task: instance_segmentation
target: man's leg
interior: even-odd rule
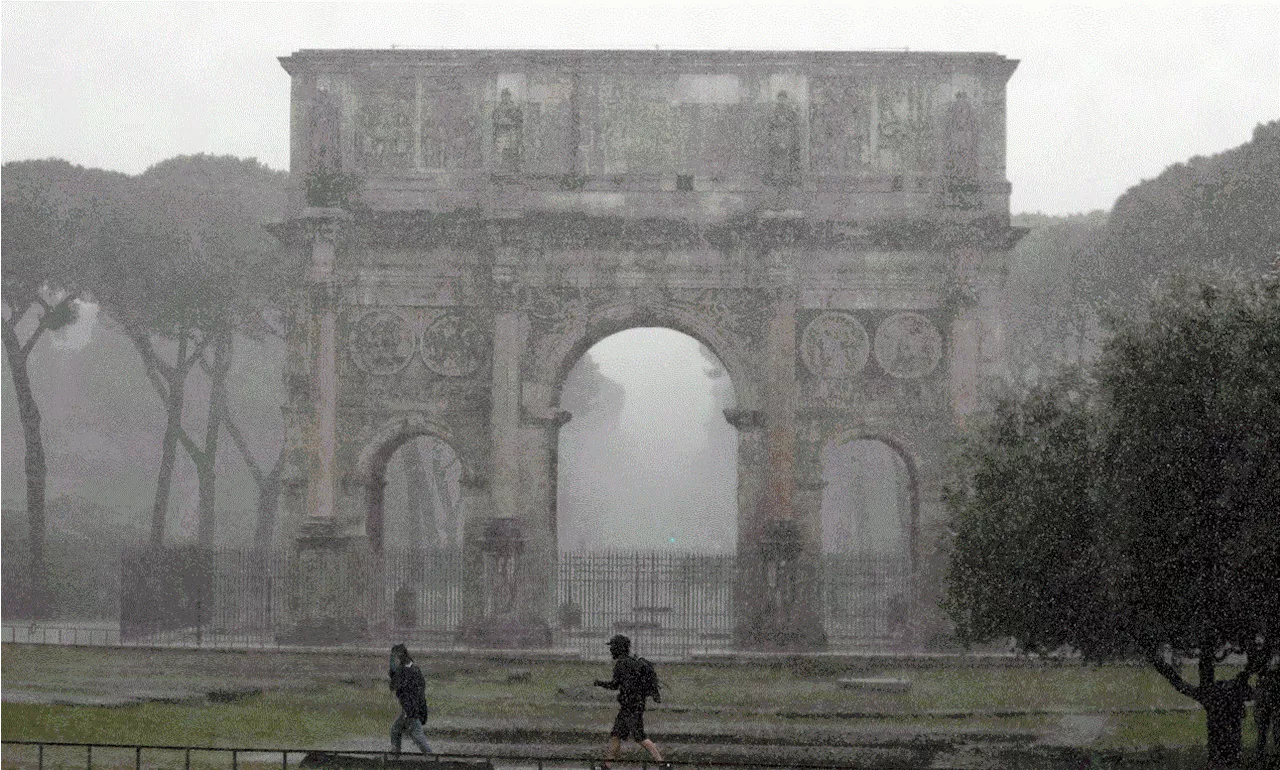
[[[415,718],[407,720],[407,732],[415,744],[417,744],[423,754],[428,754],[432,753],[425,735],[422,722]]]
[[[655,761],[660,762],[664,761],[660,751],[652,740],[647,738],[640,741],[640,745],[646,749]]]
[[[390,739],[394,753],[398,756],[401,752],[402,738],[406,725],[406,718],[403,710],[398,717],[393,722],[390,729]]]
[[[616,760],[620,751],[621,739],[617,736],[611,735],[607,746],[605,760],[601,766],[607,770],[611,767],[610,763]]]

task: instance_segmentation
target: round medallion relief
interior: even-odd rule
[[[372,310],[359,318],[353,326],[349,337],[350,355],[358,367],[367,372],[377,375],[390,375],[402,369],[412,357],[415,343],[415,336],[408,322],[397,313],[387,310]]]
[[[907,379],[921,377],[932,372],[937,366],[942,356],[942,339],[933,322],[918,313],[905,312],[892,315],[877,327],[874,344],[874,351],[877,361],[886,372],[895,377]]]
[[[865,328],[852,316],[845,313],[827,312],[819,315],[806,326],[801,339],[801,358],[807,369],[816,376],[824,378],[844,378],[853,376],[864,368],[870,354],[870,340]]]
[[[423,335],[422,346],[423,359],[429,368],[438,374],[457,377],[472,374],[484,363],[487,347],[487,337],[474,322],[457,313],[449,312],[432,322]]]

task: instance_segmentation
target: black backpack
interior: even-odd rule
[[[661,702],[660,685],[654,666],[651,661],[643,657],[635,656],[634,661],[634,668],[638,689],[643,696],[653,698],[655,702]]]

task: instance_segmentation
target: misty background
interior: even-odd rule
[[[988,50],[1023,60],[1008,87],[1008,167],[1016,224],[1031,229],[1010,255],[1007,303],[1008,370],[986,374],[1006,388],[1032,382],[1094,351],[1103,309],[1138,304],[1152,281],[1174,268],[1265,267],[1280,245],[1274,209],[1280,189],[1280,11],[1253,6],[1123,9],[900,8],[824,9],[813,7],[703,8],[524,11],[508,5],[87,4],[3,4],[2,152],[5,163],[55,156],[91,168],[139,175],[176,156],[206,153],[260,159],[262,186],[283,185],[288,153],[288,78],[274,58],[305,47],[714,48]],[[736,542],[736,434],[721,412],[734,403],[732,384],[712,354],[686,335],[665,329],[635,329],[604,339],[584,355],[564,382],[560,407],[574,415],[560,433],[557,509],[561,549],[642,548],[732,552]],[[47,456],[50,539],[129,543],[147,535],[166,415],[131,340],[108,314],[84,303],[75,324],[41,337],[29,359]],[[238,335],[227,380],[230,412],[244,432],[244,449],[224,439],[216,457],[218,544],[247,545],[260,521],[260,486],[245,457],[268,469],[283,439],[283,343],[276,337]],[[828,448],[823,509],[825,550],[903,552],[908,512],[903,460],[877,441]],[[450,547],[458,542],[458,466],[450,448],[425,437],[399,449],[388,467],[387,541]],[[7,360],[0,427],[4,538],[12,543],[25,537],[22,428]],[[166,514],[169,537],[183,542],[197,537],[197,478],[191,462],[178,461]],[[194,431],[202,424],[210,380],[194,371],[182,420]],[[262,222],[282,219],[283,201],[258,207]]]

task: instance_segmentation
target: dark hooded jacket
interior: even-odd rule
[[[425,724],[427,720],[428,710],[425,698],[425,679],[419,667],[411,660],[391,670],[391,676],[390,687],[395,693],[407,718],[416,719]]]

